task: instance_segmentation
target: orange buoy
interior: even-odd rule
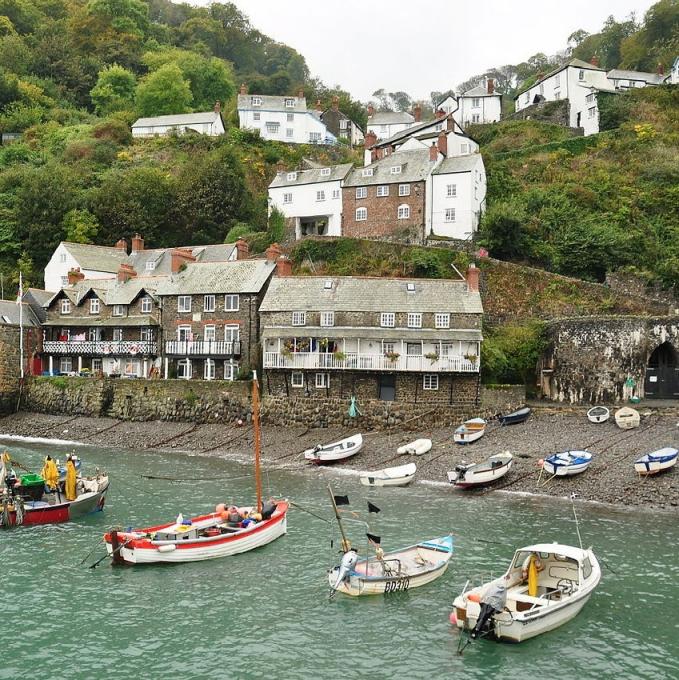
[[[219,514],[223,513],[226,509],[226,507],[224,503],[220,503],[216,505],[215,512]]]
[[[469,593],[467,596],[467,600],[472,601],[470,602],[480,603],[480,594],[478,593]]]
[[[538,459],[537,462],[537,466],[539,467],[543,467],[544,463],[544,459]]]

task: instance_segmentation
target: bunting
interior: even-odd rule
[[[367,501],[368,508],[368,512],[371,513],[379,513],[381,510],[377,506],[373,504],[369,501]]]
[[[342,495],[333,495],[333,498],[336,506],[347,505],[349,505],[349,500],[348,495],[340,496]]]

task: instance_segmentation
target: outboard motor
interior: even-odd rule
[[[338,571],[338,575],[336,580],[332,587],[336,591],[340,586],[344,582],[348,579],[349,575],[354,568],[358,560],[358,553],[353,549],[349,549],[343,556]]]
[[[489,633],[492,625],[492,618],[494,614],[502,612],[505,608],[506,604],[506,586],[503,578],[502,580],[494,582],[489,585],[480,602],[480,613],[476,623],[470,634],[471,639],[476,639]]]

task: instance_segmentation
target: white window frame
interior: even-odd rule
[[[60,260],[59,258],[60,263],[65,263],[67,260],[67,254],[63,252],[61,253],[60,254]]]
[[[147,327],[142,327],[140,330],[140,341],[145,342],[153,342],[153,328]]]
[[[446,186],[446,197],[451,198],[457,197],[457,185],[455,184],[449,184],[447,185]]]
[[[286,98],[285,101],[285,107],[288,108],[294,108],[295,104],[294,98]]]
[[[294,113],[289,113],[289,111],[286,115],[286,122],[294,122]]]
[[[278,134],[280,130],[280,123],[276,121],[266,121],[265,124],[265,129],[267,133],[272,134]]]
[[[288,172],[286,176],[287,181],[295,181],[297,178],[297,173],[295,172]]]
[[[435,313],[435,328],[440,329],[446,329],[450,328],[450,313]]]
[[[316,389],[325,389],[330,387],[330,373],[315,373],[315,385]]]
[[[112,333],[114,334],[112,336],[113,342],[122,342],[123,340],[123,329],[121,328],[114,328]]]
[[[292,326],[306,326],[306,311],[292,311]]]
[[[258,111],[254,112],[253,113],[253,120],[256,121],[260,121],[261,119],[261,113]]]
[[[71,373],[73,370],[73,364],[72,357],[61,357],[59,364],[59,373]]]
[[[470,152],[470,144],[468,143],[462,143],[460,146],[460,151],[461,155],[468,155]]]
[[[257,96],[251,96],[251,98],[250,102],[252,106],[261,106],[262,104],[262,98]]]
[[[398,194],[400,197],[405,196],[410,196],[411,190],[410,184],[399,184],[399,187]]]
[[[394,166],[390,167],[390,174],[393,175],[401,174],[402,172],[402,165],[396,165],[398,166]]]
[[[395,327],[395,313],[391,312],[382,312],[380,316],[380,326],[386,328],[391,328]]]
[[[316,193],[316,201],[319,202],[325,201],[325,191],[323,190],[317,190]]]
[[[322,168],[320,174],[322,176],[329,176],[331,173],[331,168]]]
[[[63,315],[72,313],[71,312],[71,301],[68,299],[62,299],[61,301],[60,312]]]
[[[286,128],[286,138],[293,138],[294,136],[294,128]]]
[[[444,221],[447,223],[452,223],[456,221],[456,210],[455,206],[450,208],[446,208],[445,211]]]
[[[368,217],[368,212],[366,207],[360,207],[356,209],[355,214],[355,221],[366,221]]]
[[[322,136],[320,132],[309,132],[309,140],[311,143],[320,142],[322,138]]]
[[[291,373],[291,388],[304,388],[304,376],[303,372],[299,371],[295,371]]]
[[[239,294],[226,294],[225,297],[224,307],[225,311],[239,311]]]
[[[388,354],[394,354],[395,352],[396,345],[395,341],[386,341],[382,340],[382,354],[386,356]]]
[[[320,327],[334,327],[334,311],[324,311],[320,313]]]
[[[156,266],[156,262],[154,261],[147,261],[145,267],[145,268],[147,271],[151,271],[155,270]]]
[[[123,317],[124,315],[125,309],[125,305],[117,304],[113,305],[112,316],[117,317]]]
[[[340,199],[341,197],[341,190],[339,189],[333,189],[332,194],[332,199]]]
[[[141,300],[141,313],[146,314],[151,313],[153,308],[153,302],[151,296],[144,296]]]
[[[437,391],[439,388],[439,374],[423,374],[423,390],[432,391]]]
[[[411,313],[413,312],[407,314],[407,328],[422,328],[422,313]]]
[[[365,177],[372,177],[374,174],[374,169],[372,168],[366,168],[362,169],[362,176]]]
[[[189,324],[182,324],[177,326],[177,340],[181,342],[190,342],[190,338],[192,337],[192,326]]]
[[[203,329],[203,339],[207,342],[216,341],[217,337],[216,336],[216,324],[206,324]]]
[[[473,113],[472,116],[472,123],[479,123],[480,121],[480,114],[478,113]]]
[[[61,287],[63,288],[69,285],[68,278],[68,277],[66,274],[65,276],[61,276]]]
[[[367,198],[367,187],[357,187],[356,189],[356,193],[355,195],[356,199],[362,199]]]
[[[397,219],[410,219],[410,206],[406,204],[398,205],[397,214]]]
[[[376,193],[377,197],[388,197],[389,195],[389,185],[378,185],[377,187],[377,191]]]
[[[480,99],[479,97],[475,97],[473,98],[472,99],[472,108],[479,108],[480,106]]]
[[[224,380],[229,381],[234,381],[237,374],[238,364],[231,361],[226,360],[224,363]]]
[[[91,298],[90,301],[90,308],[89,313],[95,315],[100,313],[100,300],[97,298]]]
[[[92,358],[91,367],[92,372],[101,372],[103,369],[103,362],[102,358]]]
[[[216,309],[216,296],[213,294],[205,294],[203,301],[203,312],[214,312]]]
[[[291,204],[293,201],[293,194],[289,192],[283,194],[283,204]]]
[[[180,359],[177,363],[177,378],[180,379],[187,379],[187,380],[192,378],[192,363],[191,359],[186,358],[184,359]]]
[[[188,295],[179,295],[177,299],[177,309],[178,313],[190,313],[192,305],[192,296]]]
[[[591,119],[592,119],[596,117],[596,106],[592,107],[589,107],[588,110],[588,118]]]
[[[556,74],[554,77],[554,88],[560,88],[560,74]]]
[[[240,324],[225,324],[224,331],[225,342],[240,342]]]
[[[216,364],[214,360],[210,358],[206,358],[204,361],[203,379],[208,380],[214,380],[216,376]]]
[[[580,81],[584,80],[585,76],[585,72],[582,68],[581,70],[579,70],[578,78]]]

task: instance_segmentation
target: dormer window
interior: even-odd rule
[[[390,174],[394,175],[399,174],[401,174],[402,170],[402,165],[397,165],[399,166],[392,166],[390,169]]]
[[[287,180],[290,181],[295,181],[297,178],[297,173],[295,172],[289,172],[291,173],[287,173]]]
[[[90,301],[90,314],[99,314],[100,310],[100,300],[97,298],[91,298]]]
[[[407,292],[409,292],[410,293],[415,292],[415,284],[412,282],[408,282],[406,285]]]
[[[70,300],[66,299],[62,299],[61,304],[61,314],[70,314],[71,310],[71,304]]]
[[[362,176],[365,177],[372,177],[374,173],[373,168],[364,168],[362,171]]]
[[[156,262],[154,261],[147,261],[145,267],[145,268],[147,271],[151,271],[155,270],[156,266]]]
[[[295,104],[294,99],[290,98],[286,98],[285,101],[285,107],[291,108],[294,107]]]
[[[321,169],[321,176],[329,176],[331,173],[331,168],[325,168]]]
[[[262,105],[262,101],[261,97],[256,96],[252,96],[254,97],[251,97],[251,105],[254,106],[260,106]]]

